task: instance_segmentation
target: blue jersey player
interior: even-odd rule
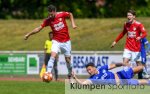
[[[86,69],[90,76],[87,80],[83,81],[79,80],[75,74],[76,73],[72,73],[73,77],[76,81],[77,83],[82,84],[100,84],[98,83],[103,84],[101,83],[110,84],[108,83],[113,84],[132,84],[137,85],[142,84],[146,84],[150,85],[150,80],[143,79],[141,80],[135,80],[137,79],[131,80],[132,77],[133,79],[134,74],[140,72],[143,68],[143,66],[139,66],[132,68],[128,66],[126,66],[122,63],[113,64],[107,65],[102,66],[98,68],[95,67],[93,63],[89,63],[86,65]],[[114,73],[110,71],[108,71],[114,68],[118,67],[120,66],[125,66],[124,69],[115,73]]]
[[[147,39],[146,38],[142,38],[141,41],[141,60],[142,58],[141,62],[144,67],[143,71],[140,72],[138,76],[140,77],[137,77],[142,79],[143,78],[149,78],[149,76],[146,69],[146,64],[147,58],[146,60],[146,55],[150,50],[150,45]],[[142,74],[143,72],[143,76]]]

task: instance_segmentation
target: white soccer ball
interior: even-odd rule
[[[52,73],[48,72],[45,72],[42,77],[43,82],[48,82],[52,81],[53,77]]]

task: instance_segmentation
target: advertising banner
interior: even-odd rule
[[[97,67],[108,64],[122,62],[122,55],[116,54],[117,55],[111,54],[100,55],[96,54],[90,55],[77,54],[75,55],[73,54],[71,58],[71,61],[74,72],[79,75],[87,75],[86,68],[85,70],[85,65],[91,62],[95,64],[96,68]],[[58,69],[58,73],[61,74],[67,74],[68,72],[66,65],[66,63],[63,55],[61,55],[59,56]],[[117,69],[119,68],[112,70],[113,71],[119,70]]]
[[[88,55],[84,54],[73,54],[71,58],[72,67],[74,72],[78,75],[87,75],[86,68],[85,70],[85,65],[91,62],[95,64],[96,67],[102,66],[107,64],[116,63],[122,63],[123,61],[123,59],[122,54],[113,54],[110,53],[106,54],[89,54],[91,55],[87,54]],[[67,69],[65,60],[63,55],[60,55],[59,57],[58,68],[58,72],[60,75],[64,75],[68,74],[68,70]],[[147,57],[147,63],[146,61],[147,69],[148,73],[150,74],[150,55],[148,56]],[[116,72],[122,69],[122,67],[120,67],[116,68],[109,71]],[[129,62],[133,68],[134,67],[136,66],[136,63],[132,61],[133,62]]]
[[[7,54],[7,55],[2,54],[4,55],[0,55],[0,74],[26,74],[26,69],[27,71],[26,67],[26,63],[27,59],[26,55],[22,54],[15,54],[11,55]]]
[[[27,74],[39,74],[39,58],[37,54],[27,54]]]

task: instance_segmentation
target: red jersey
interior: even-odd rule
[[[43,28],[47,26],[50,26],[53,32],[53,40],[55,40],[59,42],[65,42],[69,40],[70,40],[69,32],[68,31],[68,27],[66,23],[66,20],[65,19],[70,16],[69,12],[57,12],[55,18],[51,19],[53,18],[49,18],[45,19],[41,25]]]
[[[144,27],[140,22],[135,21],[132,23],[126,23],[124,24],[124,28],[122,32],[120,34],[116,39],[115,42],[118,42],[127,32],[127,36],[125,45],[125,49],[127,49],[134,52],[140,52],[141,45],[141,41],[137,41],[136,38],[139,37],[143,38],[146,37],[147,34]]]

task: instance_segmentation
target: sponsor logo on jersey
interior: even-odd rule
[[[131,38],[135,38],[136,36],[136,32],[132,31],[128,31],[128,37]]]

